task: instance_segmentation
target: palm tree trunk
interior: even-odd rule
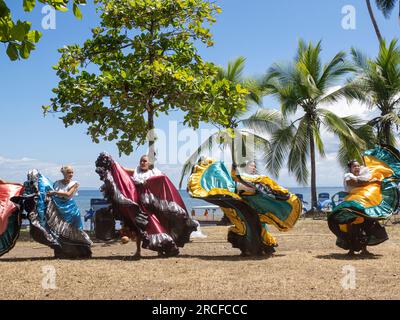
[[[379,43],[381,43],[383,39],[376,20],[373,11],[370,0],[366,0],[366,2],[369,14],[377,36]]]
[[[310,139],[310,149],[311,169],[311,210],[314,211],[314,208],[317,208],[317,198],[316,177],[316,161],[315,156],[316,158],[315,149],[315,145],[313,132],[310,129],[310,135],[309,133]]]
[[[232,154],[231,155],[232,163],[232,167],[236,169],[236,165],[235,152],[235,139],[233,136],[232,140],[231,149]]]
[[[391,123],[385,123],[384,126],[384,134],[385,144],[387,145],[391,145],[391,138],[390,140],[391,133],[390,135],[391,131]]]

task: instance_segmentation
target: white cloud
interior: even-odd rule
[[[14,159],[3,156],[0,156],[0,178],[10,181],[13,181],[21,183],[25,181],[27,172],[32,169],[36,169],[51,180],[55,181],[62,178],[62,175],[60,171],[62,164],[25,157],[18,159]],[[91,186],[96,187],[100,185],[101,183],[95,171],[94,164],[78,164],[72,163],[75,172],[74,175],[76,179],[80,182],[81,186]]]

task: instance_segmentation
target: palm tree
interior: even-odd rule
[[[264,150],[270,147],[267,139],[261,135],[255,133],[248,130],[238,128],[244,120],[240,119],[247,113],[247,108],[244,112],[236,111],[232,116],[229,124],[212,135],[203,142],[198,148],[186,161],[182,170],[179,188],[181,188],[184,177],[189,175],[194,164],[196,164],[199,158],[206,153],[211,151],[215,146],[219,146],[223,150],[229,150],[231,154],[232,163],[236,164],[237,160],[245,153],[247,158],[254,158],[256,150],[260,149]],[[228,69],[220,68],[218,76],[219,80],[226,79],[234,86],[240,86],[246,89],[248,93],[247,97],[248,107],[255,104],[260,106],[262,103],[262,98],[259,83],[254,79],[242,77],[245,66],[245,57],[240,57],[228,63]],[[265,120],[269,127],[274,129],[278,128],[280,119],[278,112],[272,110],[268,115]]]
[[[377,108],[381,114],[369,122],[376,130],[378,142],[382,144],[395,145],[394,128],[400,125],[400,119],[398,114],[400,102],[400,51],[397,45],[397,40],[392,40],[388,47],[385,41],[381,42],[378,55],[374,60],[367,57],[359,51],[353,48],[351,50],[354,62],[357,68],[356,78],[348,85],[350,95],[367,104],[371,109]]]
[[[360,150],[366,148],[366,143],[362,137],[364,135],[373,140],[373,134],[371,129],[363,124],[360,118],[354,116],[346,117],[340,117],[328,110],[319,106],[335,102],[352,92],[347,86],[332,87],[338,80],[355,69],[345,59],[345,52],[340,52],[328,63],[322,66],[321,59],[321,41],[314,45],[300,40],[297,55],[293,62],[284,64],[274,64],[266,74],[263,85],[266,94],[271,94],[280,100],[283,121],[280,127],[272,133],[269,148],[265,157],[267,161],[267,169],[277,177],[287,157],[288,172],[294,173],[298,182],[302,184],[307,184],[309,177],[309,173],[307,160],[310,159],[311,171],[311,197],[313,208],[317,206],[316,183],[316,151],[322,156],[326,154],[321,136],[322,127],[339,137],[341,147],[338,156],[342,163],[351,158],[361,158]],[[245,126],[260,134],[271,132],[271,126],[265,127],[264,122],[265,110],[260,110],[245,122]],[[299,116],[294,120],[288,120],[293,115]]]
[[[376,0],[376,3],[379,10],[384,14],[385,18],[387,18],[388,19],[395,6],[398,1],[396,0]],[[400,15],[400,0],[399,2],[399,17]]]
[[[386,19],[388,19],[393,10],[394,10],[397,0],[375,0],[375,2],[378,8],[383,14]],[[380,43],[383,39],[383,38],[376,20],[370,0],[366,0],[366,3],[371,20],[374,27],[375,32]],[[400,16],[400,0],[399,2],[399,18]]]
[[[375,32],[377,36],[379,42],[380,42],[384,39],[383,38],[376,20],[370,0],[366,0],[366,2],[368,10],[370,17],[371,20],[374,27]],[[381,1],[380,0],[376,0],[377,3]]]
[[[218,73],[217,80],[221,80],[225,79],[229,81],[235,85],[239,84],[240,85],[248,90],[248,94],[247,99],[250,104],[253,103],[262,106],[262,93],[258,81],[252,78],[245,78],[243,74],[245,66],[246,58],[241,56],[230,62],[229,61],[227,69],[220,67]]]

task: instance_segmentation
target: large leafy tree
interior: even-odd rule
[[[35,44],[41,39],[41,32],[36,30],[31,30],[31,23],[28,21],[14,20],[11,11],[4,0],[0,0],[0,43],[4,43],[7,47],[6,52],[10,59],[14,61],[20,58],[26,59],[29,58],[31,51],[35,49]],[[68,4],[72,3],[74,15],[79,19],[83,18],[79,6],[80,5],[86,4],[87,0],[38,0],[38,2],[51,5],[58,11],[68,11]],[[23,10],[26,12],[31,12],[36,5],[36,0],[23,0]]]
[[[380,114],[368,123],[375,128],[378,141],[382,144],[395,145],[395,130],[400,124],[399,112],[400,102],[400,51],[396,40],[392,40],[389,45],[383,40],[380,45],[380,49],[377,57],[373,59],[368,57],[358,50],[352,49],[352,56],[357,69],[356,77],[350,82],[348,87],[352,96],[365,103],[372,109],[377,109]]]
[[[342,163],[349,158],[360,158],[360,149],[366,148],[365,140],[372,139],[373,133],[368,126],[364,126],[361,120],[354,116],[346,117],[340,117],[327,109],[321,108],[322,105],[334,103],[350,92],[346,86],[335,86],[342,77],[355,69],[345,60],[345,52],[340,52],[324,66],[321,61],[321,42],[314,45],[312,43],[306,44],[302,39],[299,43],[297,55],[293,61],[288,63],[274,64],[267,73],[264,80],[264,86],[266,93],[275,96],[281,103],[282,121],[278,130],[271,130],[268,111],[260,110],[248,120],[245,124],[256,132],[272,133],[270,142],[271,146],[266,155],[268,170],[277,177],[286,160],[289,172],[294,173],[298,182],[304,184],[308,184],[309,174],[308,164],[311,166],[311,193],[312,207],[317,207],[316,180],[316,156],[318,151],[321,156],[325,156],[325,150],[321,133],[323,128],[340,138],[341,146],[338,156]]]
[[[179,109],[185,112],[184,123],[197,129],[200,121],[214,121],[222,125],[228,125],[232,113],[245,108],[245,98],[247,91],[239,84],[234,86],[228,79],[218,79],[218,67],[211,63],[205,62],[199,54],[194,41],[204,42],[208,47],[214,44],[208,26],[216,21],[215,16],[221,9],[213,3],[201,0],[96,0],[101,17],[101,26],[92,30],[92,38],[87,40],[82,46],[72,45],[60,49],[62,56],[56,68],[60,80],[58,86],[54,91],[56,95],[51,101],[51,106],[45,107],[45,111],[62,112],[61,118],[66,126],[81,123],[88,124],[88,133],[96,143],[102,138],[111,141],[116,140],[120,152],[128,154],[133,151],[133,142],[140,145],[149,140],[150,155],[154,156],[155,137],[147,134],[155,128],[155,118],[162,113],[166,114],[173,109]]]

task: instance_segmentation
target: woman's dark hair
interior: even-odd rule
[[[354,163],[358,163],[358,161],[356,160],[352,160],[348,162],[347,165],[349,170],[351,170],[352,167]]]

